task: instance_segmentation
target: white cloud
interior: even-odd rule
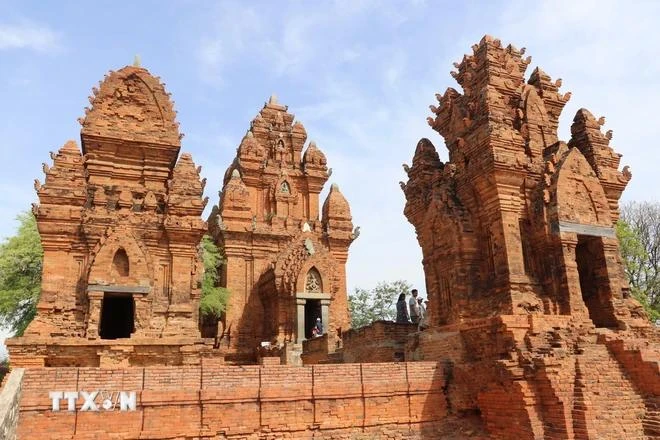
[[[27,21],[22,22],[13,24],[0,24],[0,50],[19,49],[28,49],[40,52],[48,52],[60,49],[60,36],[48,27]]]
[[[396,28],[408,19],[408,12],[418,10],[391,3],[372,0],[317,3],[312,9],[298,2],[265,4],[257,11],[238,2],[225,2],[218,7],[212,24],[198,45],[197,52],[203,78],[220,85],[223,77],[232,66],[254,63],[261,69],[267,68],[269,76],[281,76],[306,77],[314,72],[331,70],[345,63],[356,61],[364,52],[352,38],[361,38],[371,30],[364,24],[378,17],[392,28]],[[392,70],[390,75],[395,76],[397,72]]]
[[[197,49],[197,56],[200,61],[202,77],[209,82],[222,84],[222,76],[225,70],[233,65],[240,59],[246,60],[256,55],[251,49],[255,42],[261,40],[265,26],[262,16],[253,9],[246,7],[239,3],[230,2],[222,4],[213,17],[214,32],[202,38]]]

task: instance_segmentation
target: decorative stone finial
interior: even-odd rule
[[[139,55],[137,53],[134,57],[133,66],[136,67],[141,67],[141,59]]]
[[[306,222],[305,221],[302,227],[302,232],[311,232],[311,228],[309,224]]]
[[[332,183],[331,188],[333,190],[339,191],[339,187],[337,183]]]
[[[234,178],[240,178],[240,172],[236,169],[235,168],[232,172],[232,173],[231,177]]]
[[[276,94],[272,94],[269,99],[269,104],[278,104],[277,97],[277,95]]]

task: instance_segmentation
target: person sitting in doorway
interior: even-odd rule
[[[323,335],[323,326],[320,317],[316,319],[316,322],[312,330],[312,336],[314,337],[318,337]]]

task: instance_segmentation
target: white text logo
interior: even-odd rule
[[[118,405],[120,411],[136,411],[136,391],[127,392],[123,391],[119,392],[97,391],[90,392],[82,391],[50,391],[49,396],[52,402],[52,411],[61,411],[61,402],[65,400],[66,410],[71,412],[76,411],[76,403],[79,398],[83,398],[83,403],[78,410],[83,411],[99,411],[102,409],[108,411],[116,410]]]

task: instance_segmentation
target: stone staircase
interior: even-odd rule
[[[660,439],[660,396],[654,396],[646,399],[646,406],[647,408],[646,415],[643,421],[644,430],[648,439],[656,440]]]
[[[646,403],[626,373],[617,361],[610,353],[605,345],[588,343],[580,345],[580,351],[576,363],[576,370],[573,409],[573,419],[575,439],[612,439],[643,440],[647,438],[644,433],[645,429],[643,422],[646,412]]]
[[[645,397],[646,413],[642,422],[646,436],[650,439],[660,439],[660,344],[653,338],[641,339],[632,337],[622,338],[612,335],[603,334],[599,336],[599,342],[606,345],[611,353],[623,367],[634,383],[636,388],[642,392]]]

